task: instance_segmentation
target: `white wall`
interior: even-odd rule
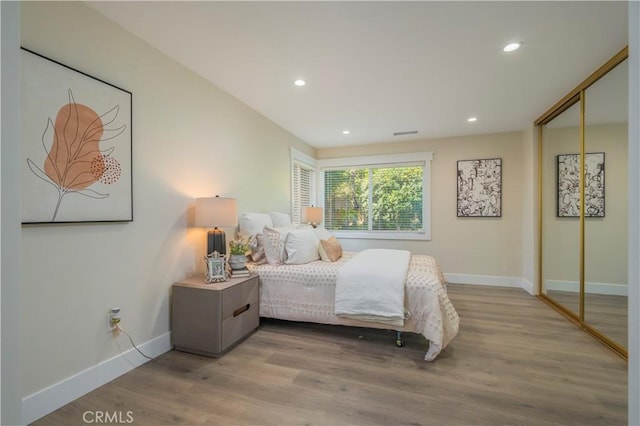
[[[289,211],[290,207],[289,178],[289,150],[291,146],[313,156],[313,149],[243,104],[123,30],[80,2],[22,2],[21,42],[23,46],[127,90],[133,92],[133,171],[134,219],[133,223],[50,226],[23,226],[22,231],[22,361],[22,395],[25,399],[25,421],[30,421],[50,398],[49,386],[55,385],[71,396],[118,373],[105,371],[104,362],[131,348],[125,337],[114,339],[106,330],[106,313],[111,306],[120,306],[123,326],[139,343],[155,342],[148,350],[160,351],[168,349],[170,284],[203,268],[204,230],[192,229],[194,198],[216,194],[238,198],[239,210]],[[99,378],[81,382],[90,375],[81,373],[86,369]],[[65,402],[61,397],[50,409]]]
[[[342,239],[341,242],[346,250],[359,250],[370,246],[408,249],[415,253],[428,254],[437,258],[451,282],[502,283],[519,286],[522,282],[523,272],[523,209],[525,205],[525,196],[531,196],[531,190],[525,183],[529,177],[525,175],[529,167],[524,164],[523,143],[523,133],[510,133],[370,145],[351,147],[316,149],[317,159],[428,151],[434,152],[431,168],[431,196],[432,206],[431,229],[432,240],[428,241],[377,240]],[[457,160],[502,157],[502,218],[457,218]]]
[[[21,420],[20,353],[20,247],[19,200],[16,184],[20,178],[19,164],[20,148],[19,104],[20,100],[18,56],[19,52],[19,20],[20,12],[19,3],[2,1],[0,5],[1,51],[0,87],[1,99],[0,113],[1,135],[0,160],[1,182],[0,196],[1,244],[0,284],[1,298],[1,403],[0,424],[7,425],[19,424]]]
[[[638,260],[640,256],[640,3],[633,1],[628,3],[629,12],[629,201],[629,306],[628,331],[629,353],[628,394],[628,422],[630,426],[640,425],[640,264]]]

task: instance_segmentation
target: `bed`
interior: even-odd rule
[[[285,227],[279,228],[279,232],[272,233],[270,227],[266,226],[261,234],[259,226],[254,230],[254,242],[256,234],[262,238],[266,254],[272,253],[270,261],[248,263],[248,269],[260,276],[260,317],[285,320],[394,330],[400,332],[410,332],[422,334],[430,342],[424,360],[433,361],[458,333],[459,317],[448,297],[445,279],[436,260],[432,256],[410,254],[404,282],[404,318],[399,324],[357,319],[336,314],[336,290],[341,272],[348,263],[357,261],[359,252],[344,252],[334,261],[321,260],[312,255],[312,250],[305,254],[300,239],[295,244],[296,252],[289,250],[296,259],[293,263],[285,261],[290,240],[294,240],[294,236],[312,234],[307,231],[291,231]],[[325,230],[312,230],[320,242],[330,234]]]

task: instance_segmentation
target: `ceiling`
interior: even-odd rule
[[[316,148],[506,132],[522,130],[627,44],[627,2],[597,2],[487,2],[383,1],[301,2],[127,1],[88,2],[94,9]],[[502,47],[513,40],[524,43],[519,51],[503,53]],[[308,83],[300,88],[292,83],[300,77]],[[394,132],[418,131],[414,135],[394,136]],[[474,124],[466,121],[471,115],[479,118]]]

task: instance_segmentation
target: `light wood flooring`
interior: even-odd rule
[[[422,361],[427,343],[421,335],[405,335],[405,348],[394,347],[395,334],[388,331],[294,323],[263,320],[259,330],[223,357],[216,359],[172,351],[107,384],[36,422],[40,425],[82,425],[82,414],[88,410],[130,412],[134,425],[475,425],[581,425],[627,425],[627,365],[622,359],[536,298],[519,289],[449,284],[449,295],[461,318],[461,332],[433,363]]]

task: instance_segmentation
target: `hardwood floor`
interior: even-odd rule
[[[36,422],[40,425],[81,425],[85,411],[121,412],[124,421],[128,411],[135,425],[187,424],[196,425],[444,425],[627,425],[627,366],[623,360],[537,299],[518,289],[449,284],[449,295],[461,318],[461,332],[433,363],[422,361],[428,344],[421,335],[405,335],[405,348],[394,347],[395,333],[387,331],[264,320],[259,330],[223,357],[216,359],[172,351],[107,384]]]

